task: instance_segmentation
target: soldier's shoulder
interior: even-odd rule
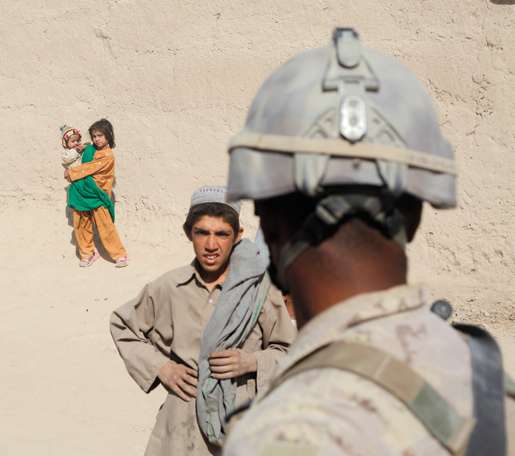
[[[440,454],[437,444],[422,425],[402,403],[379,386],[351,372],[327,368],[321,376],[319,370],[306,371],[286,381],[269,396],[252,408],[236,427],[229,440],[235,448],[246,446],[260,448],[258,452],[249,454],[272,454],[267,452],[281,447],[297,449],[299,455],[324,454],[384,454],[383,450],[387,448],[398,449],[400,454],[407,454],[417,446],[418,450],[425,448],[427,454]]]

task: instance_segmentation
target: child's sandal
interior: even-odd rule
[[[93,254],[90,257],[81,259],[79,263],[79,266],[82,267],[88,267],[92,265],[100,256],[98,252],[98,251],[95,250]]]
[[[115,263],[115,267],[120,268],[122,268],[128,266],[128,258],[129,257],[125,256],[117,259]]]

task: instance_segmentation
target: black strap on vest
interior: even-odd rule
[[[502,365],[502,357],[498,345],[490,334],[477,326],[461,324],[453,324],[455,328],[465,335],[471,355],[471,359],[474,405],[474,415],[476,419],[476,424],[472,432],[465,456],[504,456],[506,452],[505,405],[504,371]]]
[[[504,373],[501,354],[497,343],[489,333],[477,326],[462,324],[453,324],[454,328],[465,335],[471,357],[471,363],[474,404],[474,415],[476,419],[476,424],[472,432],[465,456],[504,456],[506,452],[506,435],[505,402],[506,396],[515,396],[515,385],[509,376]],[[433,303],[431,311],[445,320],[449,319],[453,312],[452,306],[445,300],[440,300]]]

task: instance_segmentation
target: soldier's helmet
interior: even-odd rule
[[[361,46],[357,32],[346,27],[334,30],[331,46],[303,52],[278,68],[263,84],[251,105],[244,129],[229,143],[230,162],[228,198],[260,200],[297,192],[320,199],[311,228],[315,238],[323,238],[323,229],[317,225],[334,225],[350,215],[367,213],[370,218],[386,227],[385,232],[403,244],[403,230],[393,209],[395,200],[405,193],[428,203],[437,208],[455,207],[456,201],[456,173],[452,148],[442,135],[430,98],[414,75],[396,60]],[[283,268],[292,261],[292,246],[289,246],[279,266]],[[368,189],[365,198],[356,188]]]

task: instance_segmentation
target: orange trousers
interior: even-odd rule
[[[115,226],[107,209],[103,206],[89,211],[79,211],[73,210],[73,224],[75,237],[81,259],[89,258],[94,253],[94,243],[93,222],[94,222],[100,239],[104,248],[114,261],[128,255],[122,243]]]

